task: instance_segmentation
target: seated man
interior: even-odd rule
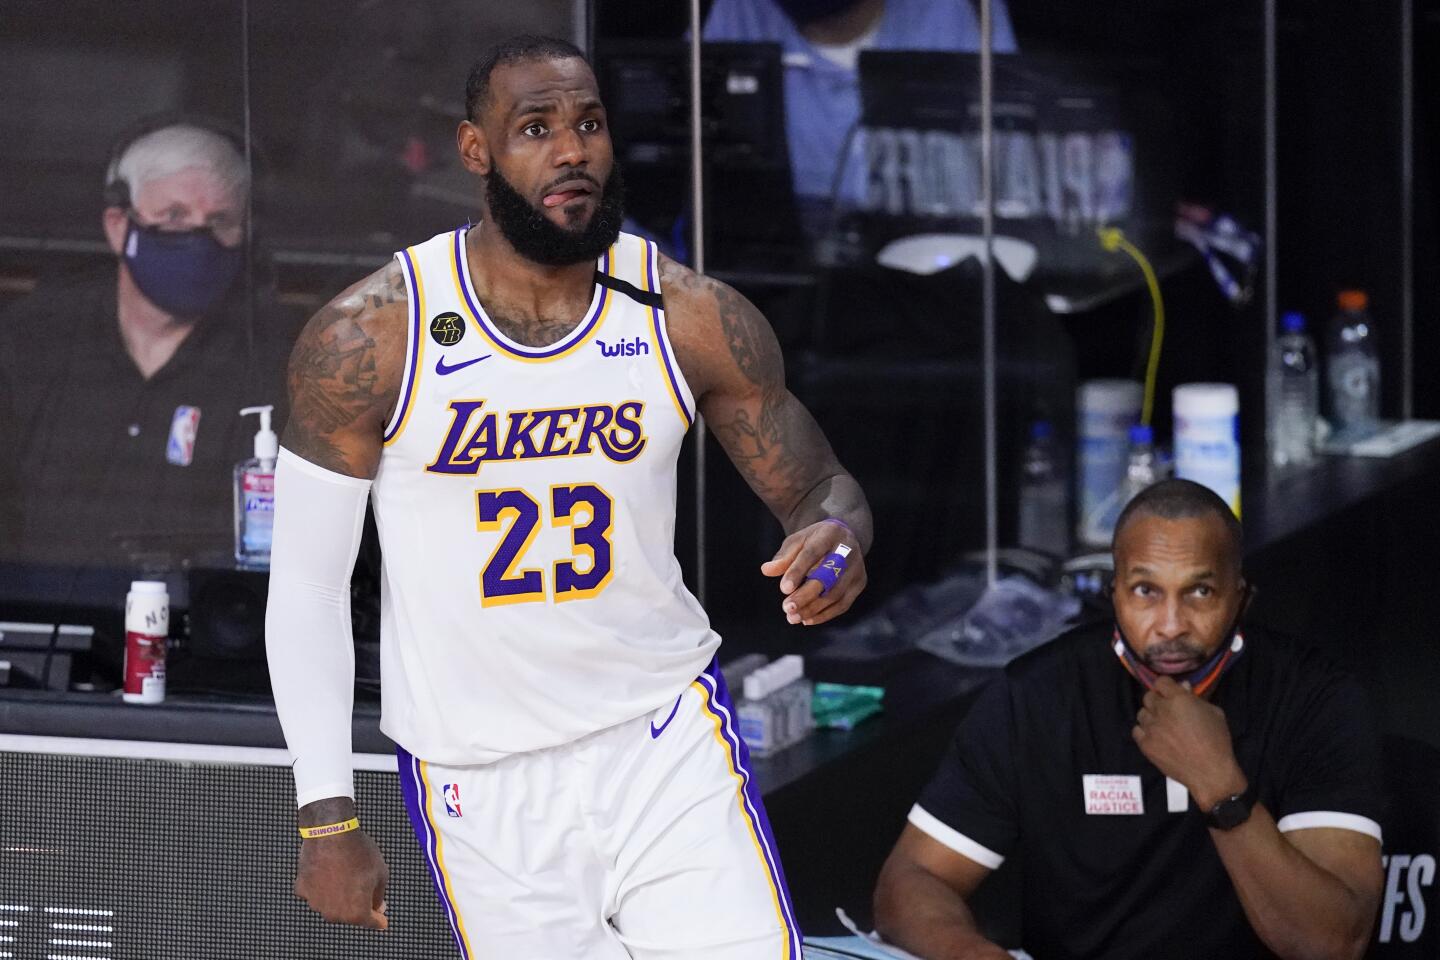
[[[1381,890],[1379,753],[1360,687],[1309,652],[1239,621],[1250,592],[1241,575],[1240,525],[1220,498],[1195,483],[1170,479],[1143,491],[1121,514],[1113,540],[1115,625],[1078,629],[1014,661],[974,705],[934,780],[923,792],[880,876],[875,898],[876,925],[886,938],[924,958],[1005,958],[1007,953],[980,935],[965,902],[985,876],[1014,852],[1023,858],[1023,948],[1040,960],[1071,958],[1356,958],[1365,950]]]
[[[242,406],[283,403],[285,358],[293,341],[271,309],[253,311],[245,262],[250,173],[246,158],[228,136],[203,126],[157,118],[117,144],[106,174],[102,228],[115,260],[88,275],[45,283],[0,317],[0,510],[0,559],[78,565],[164,566],[205,555],[223,562],[233,549],[232,466],[252,454],[256,421],[238,416]]]
[[[860,117],[858,60],[861,49],[977,52],[980,48],[979,12],[971,0],[715,0],[705,21],[704,41],[777,42],[782,46],[785,66],[786,123],[795,192],[802,202],[828,203],[846,135]],[[1004,0],[994,0],[993,50],[1014,53],[1016,45]],[[865,177],[857,164],[852,164],[841,195],[854,200]]]

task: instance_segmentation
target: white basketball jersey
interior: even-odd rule
[[[591,305],[570,334],[548,347],[526,347],[507,338],[488,317],[470,280],[463,227],[400,252],[411,307],[405,385],[391,421],[372,493],[382,550],[382,731],[424,760],[453,765],[490,762],[510,754],[562,744],[653,710],[682,691],[710,661],[720,641],[685,585],[673,550],[677,455],[696,408],[666,334],[655,245],[624,233],[599,261]]]

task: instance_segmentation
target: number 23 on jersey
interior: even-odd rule
[[[525,490],[515,488],[477,491],[477,529],[481,532],[502,531],[502,538],[479,575],[482,606],[544,601],[547,596],[547,577],[540,568],[523,568],[524,556],[541,529],[543,507]],[[549,584],[556,602],[593,598],[603,591],[613,577],[612,545],[610,539],[613,523],[613,500],[600,486],[588,484],[556,485],[550,489],[549,522],[553,527],[570,526],[572,537],[572,556],[554,562]]]

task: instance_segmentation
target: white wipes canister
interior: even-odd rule
[[[1217,383],[1195,383],[1177,386],[1173,393],[1174,432],[1176,476],[1202,484],[1212,490],[1224,500],[1238,517],[1240,513],[1240,459],[1238,390],[1234,385]]]

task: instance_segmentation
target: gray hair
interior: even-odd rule
[[[243,193],[249,190],[250,174],[245,158],[231,141],[223,135],[199,126],[179,124],[159,129],[139,137],[128,146],[107,172],[107,183],[124,182],[133,200],[145,184],[190,168],[198,168],[209,171],[227,189]]]

